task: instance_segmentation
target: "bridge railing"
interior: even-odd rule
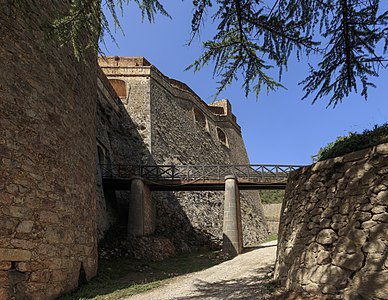
[[[238,178],[243,179],[272,179],[279,180],[286,179],[291,171],[294,171],[302,166],[290,165],[276,165],[254,164],[252,165],[136,165],[101,165],[102,175],[105,178],[130,178],[135,176],[139,176],[144,178],[156,180],[184,180],[188,181],[197,180],[222,180],[229,175],[234,175]]]

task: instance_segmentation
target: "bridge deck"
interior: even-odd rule
[[[224,190],[225,186],[224,181],[225,176],[232,175],[236,176],[240,190],[280,189],[285,189],[288,176],[290,172],[295,170],[301,166],[279,165],[203,165],[199,166],[191,165],[183,165],[179,166],[173,165],[132,166],[116,165],[106,165],[101,166],[103,177],[103,184],[105,189],[120,190],[130,190],[132,177],[142,177],[147,186],[153,191],[200,191],[211,190],[213,191]]]
[[[192,181],[190,182],[178,179],[174,180],[161,180],[155,181],[144,179],[144,181],[150,189],[152,191],[223,191],[225,188],[225,184],[224,180],[213,180],[209,179]],[[268,189],[272,190],[279,189],[285,189],[286,185],[286,179],[282,182],[278,181],[274,182],[270,181],[263,182],[263,181],[254,182],[253,180],[244,180],[238,179],[239,190],[261,190]],[[117,178],[116,179],[104,178],[103,181],[104,188],[109,190],[130,190],[131,186],[131,179]]]

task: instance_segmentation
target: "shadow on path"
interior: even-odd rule
[[[272,244],[274,245],[264,245],[248,247],[244,247],[242,254],[243,253],[247,253],[255,250],[267,248],[272,248],[272,247],[276,248],[277,246],[277,244]]]
[[[193,291],[193,295],[186,295],[182,297],[175,297],[174,300],[195,299],[241,299],[272,299],[272,293],[276,284],[266,275],[273,270],[273,264],[268,264],[255,270],[253,275],[241,278],[227,280],[223,280],[215,282],[208,282],[204,280],[197,279],[194,283],[195,290]]]

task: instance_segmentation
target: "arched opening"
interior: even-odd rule
[[[194,117],[195,122],[204,129],[207,130],[207,121],[205,116],[198,108],[194,107],[193,109]]]
[[[219,141],[223,144],[228,147],[228,142],[227,137],[225,133],[221,128],[217,127],[216,130],[217,130],[217,134]]]
[[[109,79],[109,81],[116,93],[120,98],[126,98],[127,96],[127,90],[125,81],[117,79]]]

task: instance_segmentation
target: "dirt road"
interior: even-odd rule
[[[221,264],[205,270],[198,272],[178,277],[174,279],[164,286],[145,293],[136,295],[125,299],[126,300],[169,300],[212,299],[216,300],[225,299],[268,299],[271,295],[267,288],[266,282],[268,282],[267,275],[273,268],[275,262],[276,250],[276,241],[260,245],[256,249],[238,256],[232,260],[227,261]]]

